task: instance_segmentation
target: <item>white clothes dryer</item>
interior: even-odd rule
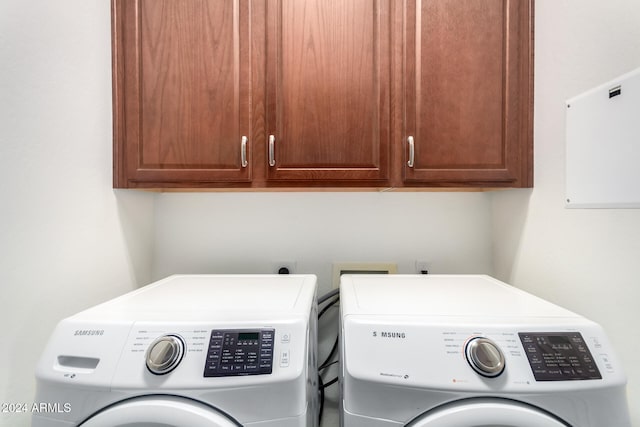
[[[619,361],[601,327],[576,314],[487,276],[473,275],[422,275],[416,276],[348,275],[342,277],[340,294],[341,314],[341,425],[345,427],[495,427],[631,427],[625,391],[626,380]]]
[[[63,320],[57,326],[38,364],[36,401],[60,410],[37,413],[32,416],[32,427],[141,427],[236,427],[240,426],[281,427],[318,426],[316,277],[312,275],[176,275],[154,283]]]

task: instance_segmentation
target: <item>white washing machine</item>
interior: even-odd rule
[[[625,391],[626,379],[619,362],[601,326],[571,312],[487,276],[466,275],[456,276],[435,275],[401,276],[354,275],[342,277],[340,297],[341,311],[341,424],[345,427],[385,427],[390,426],[433,427],[629,427],[630,423]]]
[[[171,427],[235,427],[239,426],[286,427],[317,426],[318,407],[316,346],[317,340],[316,277],[311,275],[176,275],[154,283],[61,321],[56,327],[36,370],[37,386],[36,400],[44,410],[33,415],[32,427],[80,426],[85,427]]]

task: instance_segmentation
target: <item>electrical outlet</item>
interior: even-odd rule
[[[273,266],[273,273],[278,274],[295,274],[296,270],[297,262],[295,261],[281,261],[277,262],[274,262],[272,266]],[[289,272],[284,272],[284,270],[288,271]]]
[[[428,261],[416,260],[415,265],[415,269],[417,274],[428,274],[429,272],[429,265]]]

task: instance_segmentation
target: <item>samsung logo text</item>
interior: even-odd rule
[[[406,339],[406,333],[404,332],[390,332],[384,331],[380,332],[376,331],[373,331],[372,334],[373,337],[390,338]]]
[[[95,329],[97,330],[76,330],[74,334],[74,336],[100,336],[104,335],[104,330],[100,329],[100,330]]]

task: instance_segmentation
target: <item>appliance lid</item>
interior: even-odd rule
[[[286,318],[301,316],[307,317],[316,291],[316,278],[312,275],[174,275],[84,311],[72,317],[79,320],[98,319],[102,320],[113,319],[134,321],[139,320],[152,320],[159,316],[164,320],[200,318],[202,314],[206,314],[206,318],[212,320],[219,318],[227,319],[240,318],[247,320],[268,317],[273,318],[274,314],[286,314]]]
[[[567,317],[581,317],[570,311],[485,275],[344,275],[341,281],[343,314],[401,315],[406,316],[455,316],[480,318]]]

